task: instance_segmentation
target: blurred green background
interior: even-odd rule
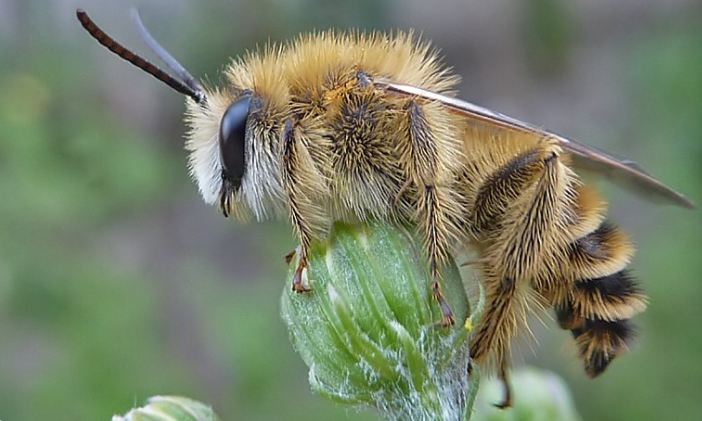
[[[111,34],[137,51],[147,53],[130,20],[129,8],[138,6],[149,29],[194,75],[216,82],[227,59],[268,40],[285,40],[302,31],[327,28],[414,29],[442,49],[448,63],[463,77],[462,97],[634,159],[658,177],[702,205],[702,3],[696,0],[614,2],[593,0],[395,2],[298,0],[186,1],[0,0],[0,420],[106,420],[155,394],[181,394],[213,404],[223,419],[377,419],[373,412],[355,413],[310,394],[304,364],[295,356],[277,312],[286,269],[282,258],[296,245],[286,223],[240,224],[225,219],[199,199],[195,185],[188,179],[183,148],[183,98],[101,48],[82,31],[73,14],[78,6],[84,8]],[[538,345],[523,343],[516,361],[559,372],[572,389],[578,410],[586,420],[690,420],[702,418],[702,281],[702,216],[697,212],[653,205],[608,186],[612,217],[630,233],[640,248],[632,266],[652,298],[649,310],[637,318],[641,332],[630,356],[615,362],[601,378],[590,382],[583,373],[570,337],[551,321],[533,324]]]

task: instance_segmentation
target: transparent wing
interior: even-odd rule
[[[375,85],[392,93],[414,96],[442,103],[452,111],[463,116],[470,121],[494,131],[505,130],[556,141],[565,150],[571,153],[573,160],[573,165],[579,168],[596,172],[652,201],[670,203],[691,209],[696,206],[688,198],[663,184],[644,170],[635,162],[561,136],[513,118],[488,109],[462,100],[412,86],[392,83],[383,81],[375,81]]]

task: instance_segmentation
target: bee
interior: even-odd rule
[[[432,295],[441,309],[443,326],[455,324],[455,318],[441,291],[441,264],[467,247],[476,254],[475,264],[486,298],[486,306],[470,344],[471,357],[481,366],[495,370],[506,386],[503,408],[511,404],[508,379],[511,358],[510,343],[517,333],[528,328],[527,318],[533,308],[552,307],[562,328],[571,331],[589,377],[600,375],[613,359],[625,353],[633,331],[630,319],[645,309],[648,298],[626,268],[635,252],[632,243],[620,229],[605,220],[606,204],[595,188],[581,179],[576,170],[594,170],[651,198],[693,209],[692,201],[659,182],[635,163],[452,96],[459,79],[443,65],[436,51],[409,33],[322,32],[304,35],[284,45],[271,45],[233,61],[225,70],[228,86],[210,89],[197,81],[150,35],[137,15],[137,28],[147,44],[173,73],[174,77],[124,47],[102,31],[81,9],[77,11],[78,20],[93,38],[113,52],[187,97],[186,121],[189,127],[185,144],[189,154],[189,169],[204,200],[237,219],[288,218],[299,243],[299,257],[291,287],[301,293],[309,291],[308,253],[312,239],[324,236],[333,221],[378,219],[414,225],[423,238]]]

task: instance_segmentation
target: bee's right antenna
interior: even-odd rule
[[[82,25],[91,36],[112,52],[166,84],[178,92],[188,96],[201,106],[205,106],[206,100],[204,89],[179,63],[158,44],[148,32],[141,21],[137,13],[135,13],[135,19],[141,36],[149,46],[180,79],[176,79],[150,62],[126,48],[104,32],[82,9],[77,9],[76,16]]]

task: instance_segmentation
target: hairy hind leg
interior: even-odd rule
[[[496,366],[500,376],[505,382],[506,392],[504,401],[498,406],[505,407],[510,405],[511,395],[506,381],[510,363],[510,341],[520,329],[525,328],[531,300],[536,298],[531,288],[532,278],[541,276],[542,267],[548,267],[548,257],[551,251],[546,242],[557,234],[556,222],[565,198],[566,176],[558,158],[558,149],[546,141],[520,154],[497,169],[480,188],[476,197],[471,220],[483,243],[480,259],[483,264],[483,282],[486,293],[486,307],[471,345],[471,356],[477,361]]]

